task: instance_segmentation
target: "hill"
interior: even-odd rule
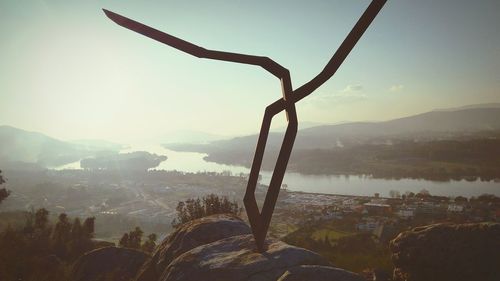
[[[438,139],[453,136],[460,136],[482,132],[487,132],[500,130],[500,108],[494,104],[485,104],[491,107],[474,106],[456,109],[442,110],[433,111],[412,116],[381,122],[353,122],[338,124],[317,126],[300,130],[298,132],[294,149],[306,148],[310,149],[317,148],[328,148],[369,142],[383,143],[392,138],[407,139]],[[222,150],[232,151],[241,150],[254,150],[258,134],[225,140],[215,141],[205,145],[191,144],[169,144],[167,148],[181,151],[189,151],[210,153]],[[278,148],[281,143],[282,133],[270,132],[268,140],[268,148]]]
[[[381,122],[357,122],[326,126],[322,126],[301,130],[298,136],[298,144],[319,148],[335,146],[337,140],[344,140],[355,139],[364,140],[382,138],[400,137],[421,138],[437,138],[449,135],[464,134],[479,132],[500,130],[500,108],[468,108],[449,111],[433,111],[417,115]]]
[[[456,109],[433,111],[417,115],[381,122],[355,122],[321,126],[299,130],[288,170],[308,174],[369,174],[380,177],[405,177],[447,180],[454,178],[478,177],[489,179],[498,177],[498,163],[493,159],[497,153],[500,133],[500,108],[493,105],[484,105]],[[207,153],[206,160],[225,164],[250,166],[258,135],[252,135],[221,141],[216,141],[206,145],[183,144],[167,145],[169,149]],[[282,138],[282,134],[270,132],[263,164],[263,169],[272,170]]]
[[[0,126],[0,160],[3,166],[10,166],[19,164],[19,162],[30,163],[35,163],[44,167],[52,167],[74,162],[86,157],[92,156],[102,151],[118,151],[119,147],[109,144],[103,145],[103,142],[97,141],[88,141],[68,142],[59,140],[40,133],[27,131],[9,126]]]

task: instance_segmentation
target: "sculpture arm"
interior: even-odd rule
[[[218,51],[206,49],[176,37],[153,28],[128,18],[105,9],[103,9],[107,17],[119,25],[134,31],[148,37],[199,58],[203,58],[226,61],[260,66],[278,78],[283,78],[288,74],[288,70],[273,60],[267,57],[242,54]]]
[[[350,52],[384,5],[387,0],[373,0],[358,21],[331,59],[320,73],[310,81],[298,88],[294,92],[294,101],[296,102],[307,96],[323,84],[330,78],[333,76]]]

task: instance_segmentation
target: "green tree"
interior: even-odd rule
[[[71,232],[71,240],[80,240],[82,237],[83,231],[82,225],[79,218],[75,218],[72,225]]]
[[[10,195],[10,191],[9,191],[4,188],[0,189],[0,203],[4,200]],[[0,185],[1,185],[6,182],[5,181],[2,175],[1,174],[2,171],[0,169]]]
[[[157,235],[153,233],[149,235],[148,236],[148,240],[145,241],[142,245],[142,250],[146,252],[152,252],[156,246],[156,243]]]
[[[220,197],[214,194],[210,194],[200,199],[189,199],[184,202],[183,201],[179,202],[176,208],[177,213],[177,217],[173,220],[172,225],[175,227],[192,220],[211,215],[213,214],[230,213],[237,215],[241,214],[241,210],[238,205],[235,201],[232,202],[225,196]]]
[[[128,233],[124,233],[120,240],[119,241],[119,246],[121,247],[128,248],[129,242],[129,237]]]
[[[142,240],[143,232],[140,227],[136,227],[134,230],[129,233],[129,245],[128,243],[129,248],[140,249]]]
[[[40,209],[38,209],[35,214],[35,220],[34,225],[35,229],[45,229],[48,223],[48,217],[49,213],[46,209],[42,208]]]
[[[0,233],[0,280],[45,280],[58,281],[69,280],[67,274],[71,263],[78,257],[85,252],[92,249],[94,245],[90,239],[86,236],[83,237],[77,233],[83,233],[83,227],[77,218],[72,225],[66,214],[61,214],[55,227],[51,226],[48,219],[49,212],[43,208],[36,211],[32,210],[26,216],[25,226],[18,229],[10,227]],[[87,223],[88,228],[93,231],[93,218],[90,218]]]
[[[400,192],[396,190],[390,190],[389,194],[391,198],[400,198],[401,196],[400,197]]]
[[[55,226],[54,231],[52,235],[53,242],[55,254],[60,258],[67,258],[68,252],[68,248],[71,235],[71,228],[72,226],[66,214],[63,213],[58,216],[58,221]]]
[[[1,190],[0,188],[0,203],[4,200],[10,195],[10,191],[5,189],[6,188],[2,188]]]
[[[71,227],[70,240],[68,243],[68,253],[71,258],[75,258],[85,251],[86,245],[86,237],[84,237],[83,232],[83,228],[79,218],[75,218]]]
[[[82,236],[89,240],[93,238],[94,238],[95,232],[95,217],[88,217],[90,218],[86,218],[83,224],[82,229]]]
[[[135,227],[135,229],[129,232],[124,234],[121,238],[119,242],[119,246],[121,247],[137,249],[141,249],[141,245],[143,233],[142,229],[139,227]]]

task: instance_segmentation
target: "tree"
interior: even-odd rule
[[[407,192],[406,196],[407,194],[407,198],[414,198],[415,197],[415,193],[411,192]]]
[[[136,227],[133,231],[129,233],[129,244],[128,244],[130,248],[139,249],[140,249],[143,232],[140,227]]]
[[[235,201],[232,202],[225,196],[220,197],[214,194],[210,194],[200,199],[201,198],[193,199],[189,199],[184,202],[179,202],[176,209],[177,213],[177,217],[173,220],[172,225],[175,227],[192,220],[211,215],[213,214],[230,213],[237,215],[239,215],[241,211],[238,205]]]
[[[48,223],[48,217],[49,213],[46,209],[42,208],[40,209],[38,209],[35,214],[35,221],[34,225],[35,229],[45,229]]]
[[[83,231],[82,225],[79,218],[75,218],[72,225],[71,232],[71,239],[74,240],[80,240],[82,236]]]
[[[425,189],[420,190],[416,195],[415,193],[415,198],[417,198],[422,199],[431,197],[430,192],[424,188]]]
[[[149,235],[148,236],[148,240],[144,242],[142,246],[142,250],[146,252],[150,252],[151,253],[154,249],[156,245],[156,243],[157,235],[153,233]]]
[[[0,232],[0,280],[47,280],[56,281],[71,280],[68,276],[68,270],[75,259],[79,257],[84,253],[97,247],[88,237],[89,235],[82,237],[83,227],[77,217],[72,224],[66,214],[61,214],[55,227],[52,227],[49,221],[49,212],[43,208],[36,211],[32,209],[26,216],[25,224],[23,227],[15,228],[9,226],[4,230]],[[87,219],[87,228],[93,234],[93,226],[94,218]]]
[[[4,188],[0,189],[0,203],[4,200],[10,195],[10,191],[9,191]]]
[[[66,258],[68,253],[68,245],[70,240],[71,228],[71,224],[66,214],[65,213],[61,213],[58,218],[58,222],[56,223],[52,237],[54,245],[54,250],[56,255],[61,258]]]
[[[82,234],[85,238],[90,240],[90,239],[94,238],[95,229],[95,217],[88,217],[90,218],[86,218],[83,224],[82,229]]]
[[[400,198],[400,192],[395,190],[390,190],[389,194],[391,198]]]
[[[75,258],[85,251],[86,245],[86,237],[84,237],[83,232],[83,228],[79,218],[75,218],[72,225],[71,230],[71,235],[69,243],[68,248],[69,255],[73,258]]]
[[[4,188],[0,189],[0,203],[4,200],[10,195],[10,191],[9,191]],[[2,172],[0,169],[0,185],[1,185],[6,182],[5,181],[1,173]]]
[[[137,249],[141,249],[141,244],[143,232],[141,228],[136,226],[134,230],[124,234],[120,240],[119,242],[119,246],[121,247]],[[156,234],[155,237],[156,239]]]
[[[500,198],[495,196],[496,195],[490,194],[480,194],[482,195],[478,196],[477,200],[482,203],[500,203]]]
[[[25,218],[26,218],[25,225],[23,229],[23,232],[27,234],[33,234],[34,232],[34,224],[35,212],[33,208],[33,206],[30,211],[26,213]]]
[[[124,233],[120,240],[119,241],[119,245],[120,247],[124,247],[124,248],[128,247],[129,243],[129,237],[128,233]]]

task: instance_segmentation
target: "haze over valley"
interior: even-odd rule
[[[331,175],[339,174],[354,175],[365,175],[386,178],[420,178],[434,180],[444,180],[470,178],[482,178],[487,181],[498,179],[498,140],[500,129],[500,106],[496,104],[485,104],[452,109],[439,110],[382,122],[347,122],[339,124],[314,126],[299,130],[289,167],[290,172]],[[3,145],[0,151],[0,162],[6,170],[12,167],[23,168],[48,168],[63,167],[71,163],[80,163],[69,167],[89,169],[122,169],[143,170],[154,169],[168,158],[167,152],[157,148],[162,145],[173,153],[192,152],[206,154],[205,160],[223,164],[250,167],[258,135],[212,140],[216,136],[193,132],[182,132],[171,135],[171,142],[167,139],[155,144],[153,139],[146,148],[154,147],[153,151],[134,151],[142,145],[121,144],[100,140],[62,141],[40,133],[30,132],[7,126],[0,126],[0,139]],[[284,132],[271,132],[267,142],[267,149],[263,166],[264,170],[271,170]],[[195,135],[200,141],[196,142]]]
[[[499,178],[499,158],[500,107],[496,104],[488,104],[456,109],[440,110],[383,122],[359,122],[320,126],[299,130],[289,166],[289,171],[307,174],[347,174],[368,175],[385,178],[421,178],[435,180],[444,180],[470,178],[482,178],[487,181]],[[250,166],[257,136],[251,135],[204,144],[168,144],[167,148],[180,151],[192,151],[209,154],[204,160],[226,164]],[[267,148],[263,166],[264,170],[272,170],[283,135],[279,133],[270,133],[267,142]]]
[[[465,1],[365,0],[187,1],[63,1],[0,1],[0,214],[0,281],[286,281],[291,280],[342,281],[497,281],[500,274],[500,55],[500,0]]]
[[[129,217],[157,218],[167,225],[172,218],[176,202],[189,194],[216,192],[226,194],[240,201],[256,142],[256,135],[192,144],[193,138],[185,138],[185,143],[164,142],[165,150],[160,143],[145,145],[118,144],[101,140],[62,141],[40,133],[29,132],[4,125],[0,129],[0,140],[3,145],[0,152],[0,163],[12,193],[10,202],[1,206],[7,209],[42,205],[54,210],[60,207],[68,211],[84,214],[88,211],[88,207]],[[464,108],[435,111],[383,122],[359,122],[317,126],[300,130],[284,182],[290,190],[299,191],[355,195],[368,195],[378,192],[387,197],[392,189],[401,193],[426,189],[434,194],[454,196],[470,196],[485,193],[500,194],[500,139],[500,108],[496,105],[483,105]],[[271,133],[268,141],[269,145],[261,173],[263,186],[268,184],[282,133]],[[62,197],[53,197],[59,187],[65,190]],[[209,175],[218,174],[215,185]],[[90,200],[78,202],[80,197]]]

